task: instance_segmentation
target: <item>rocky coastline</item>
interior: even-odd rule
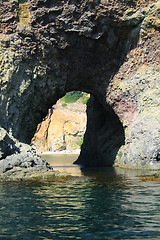
[[[137,168],[160,169],[160,55],[160,0],[123,1],[91,0],[80,1],[24,0],[13,0],[9,1],[3,0],[0,4],[0,90],[0,172],[8,177],[10,173],[14,175],[17,171],[25,170],[28,175],[33,172],[54,172],[48,165],[35,151],[30,145],[38,124],[46,117],[48,110],[62,97],[69,91],[83,91],[94,95],[87,105],[87,127],[80,155],[76,162],[91,167],[113,165],[130,168]]]

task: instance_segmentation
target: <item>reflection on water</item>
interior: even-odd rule
[[[81,171],[79,166],[78,165],[74,165],[73,162],[78,158],[78,154],[47,154],[43,154],[42,157],[47,160],[50,165],[54,167],[54,169],[60,172],[70,174],[73,176],[81,176]]]
[[[119,169],[109,168],[81,169],[77,167],[67,167],[72,163],[66,162],[66,169],[63,164],[64,171],[69,171],[74,169],[73,173],[76,177],[76,168],[80,170],[77,177],[59,182],[23,183],[0,183],[0,239],[12,240],[22,239],[26,240],[35,239],[35,240],[42,239],[48,240],[55,239],[70,240],[68,239],[92,240],[135,239],[143,240],[146,239],[160,240],[159,220],[160,204],[160,184],[157,182],[144,182],[139,180],[136,176],[137,172]]]

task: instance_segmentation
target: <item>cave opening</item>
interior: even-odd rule
[[[62,97],[49,109],[46,117],[38,124],[37,129],[31,141],[31,145],[35,147],[38,153],[42,154],[49,153],[69,153],[67,154],[75,153],[77,156],[73,163],[89,167],[109,166],[113,166],[118,152],[121,146],[124,145],[125,139],[124,128],[118,117],[110,105],[106,103],[104,105],[99,102],[96,97],[85,92],[77,91],[69,91]]]
[[[69,91],[54,104],[48,111],[47,117],[43,118],[42,122],[38,124],[35,134],[31,141],[31,145],[36,148],[38,153],[44,153],[48,152],[51,153],[80,153],[80,148],[83,142],[84,132],[85,134],[87,118],[86,113],[86,105],[88,100],[90,96],[88,93],[79,91]]]
[[[125,135],[124,128],[119,118],[112,108],[109,104],[102,105],[93,95],[87,103],[87,124],[86,131],[84,137],[84,142],[81,149],[80,155],[75,163],[77,164],[81,164],[82,166],[91,167],[113,166],[115,162],[116,157],[121,146],[125,144]]]

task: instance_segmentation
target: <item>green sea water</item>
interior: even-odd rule
[[[16,182],[0,183],[0,240],[37,240],[41,239],[50,240],[65,240],[74,239],[90,240],[135,239],[143,240],[146,239],[160,239],[160,182],[141,181],[138,176],[138,172],[109,167],[97,168],[81,168],[72,164],[75,156],[64,155],[54,156],[50,155],[46,157],[57,170],[68,173],[74,177],[64,180],[53,182]]]

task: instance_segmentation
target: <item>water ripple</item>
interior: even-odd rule
[[[0,184],[0,239],[5,240],[15,240],[20,239],[25,240],[36,239],[34,240],[43,239],[48,240],[53,239],[57,240],[78,239],[82,240],[90,239],[94,240],[133,239],[137,239],[142,240],[146,239],[159,240],[160,236],[159,223],[160,219],[159,215],[160,209],[160,185],[154,182],[145,182],[141,181],[137,178],[127,175],[120,173],[108,177],[104,176],[104,168],[102,176],[93,176],[90,171],[88,177],[84,176],[62,182],[46,183],[16,183]]]

